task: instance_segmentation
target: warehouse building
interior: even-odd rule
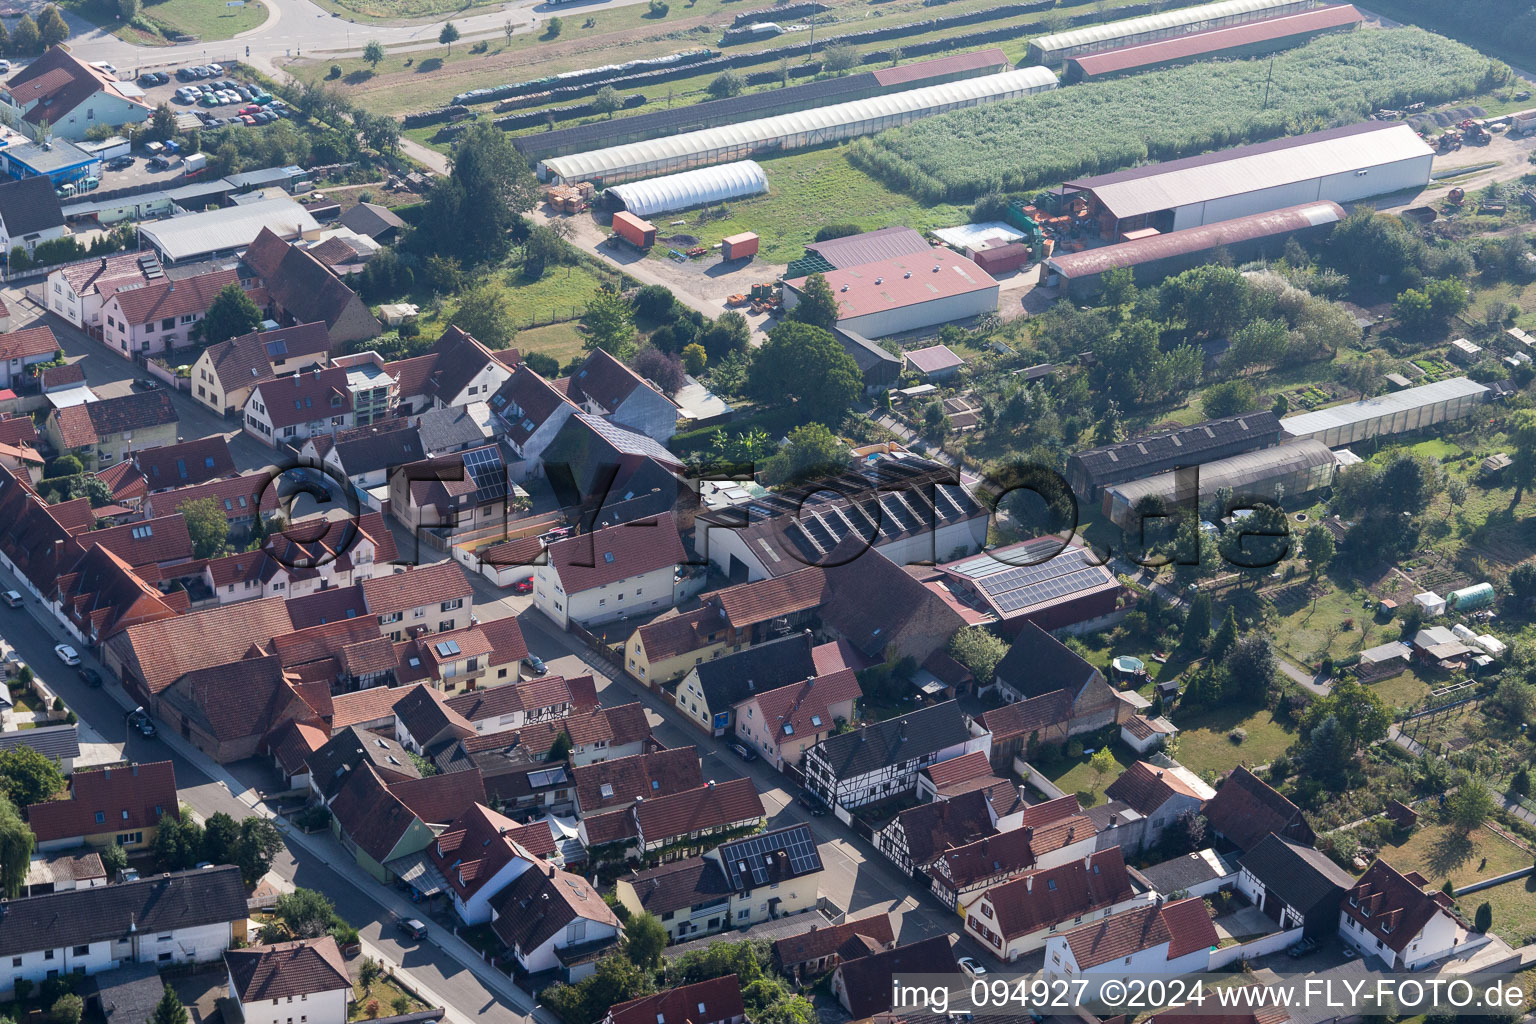
[[[1226,0],[1220,2],[1080,28],[1039,37],[1030,42],[1026,63],[1054,66],[1079,55],[1165,39],[1251,22],[1306,10],[1315,6],[1314,0]]]
[[[1127,482],[1184,466],[1194,465],[1272,446],[1281,440],[1281,423],[1271,412],[1261,411],[1214,419],[1193,425],[1082,451],[1070,456],[1066,465],[1067,482],[1080,500],[1091,502],[1097,499],[1101,490],[1109,485]]]
[[[1102,510],[1121,530],[1132,531],[1139,526],[1138,504],[1150,497],[1160,498],[1167,508],[1202,506],[1224,488],[1231,490],[1236,509],[1260,501],[1270,502],[1306,494],[1331,485],[1336,465],[1334,455],[1325,444],[1309,438],[1198,465],[1198,473],[1165,473],[1106,487],[1102,496]]]
[[[977,555],[934,566],[937,578],[928,585],[940,587],[951,599],[969,608],[991,614],[1004,637],[1015,637],[1028,621],[1048,632],[1063,630],[1083,633],[1103,626],[1116,615],[1124,588],[1106,562],[1076,538],[1064,544],[1059,538],[1047,537],[989,550]]]
[[[1427,186],[1434,153],[1408,123],[1366,122],[1063,183],[1067,193],[1084,193],[1102,238],[1117,240],[1188,229],[1301,204],[1327,201],[1342,204],[1397,191]]]
[[[1336,4],[1267,19],[1081,55],[1067,60],[1064,80],[1069,83],[1107,78],[1201,60],[1250,58],[1302,45],[1321,35],[1358,29],[1363,22],[1363,16],[1351,4]]]
[[[1305,239],[1324,235],[1347,214],[1336,202],[1305,203],[1273,211],[1079,251],[1054,255],[1045,261],[1046,273],[1074,299],[1095,295],[1100,289],[1104,272],[1128,267],[1138,285],[1152,283],[1209,261],[1209,254],[1218,247],[1226,250],[1234,261],[1242,262],[1266,255],[1278,256],[1288,237]]]
[[[793,278],[843,269],[905,256],[929,253],[933,248],[921,232],[909,227],[897,225],[806,244],[804,256],[788,263],[784,278]]]
[[[546,158],[684,133],[866,98],[882,94],[1008,71],[1010,63],[1004,50],[992,48],[908,63],[875,71],[834,77],[808,83],[624,117],[601,120],[556,130],[537,132],[513,138],[514,148],[533,165]]]
[[[540,179],[558,182],[591,181],[602,186],[753,157],[762,151],[782,152],[876,133],[934,114],[1020,97],[1058,87],[1057,77],[1046,68],[1030,67],[744,122],[542,160],[537,167]]]
[[[155,249],[166,264],[235,253],[244,249],[266,228],[285,241],[293,241],[319,229],[320,225],[306,208],[289,198],[271,198],[252,203],[174,217],[140,225],[138,234],[144,244]]]
[[[768,191],[767,177],[761,166],[749,160],[618,185],[606,191],[605,195],[620,202],[624,210],[641,217],[698,207],[761,194]]]
[[[950,250],[932,249],[928,251],[826,272],[825,277],[839,303],[838,327],[871,340],[996,312],[998,305],[999,284],[972,261]],[[785,279],[783,293],[785,310],[795,309],[807,277]]]
[[[1289,438],[1318,440],[1330,448],[1352,444],[1372,437],[1403,433],[1469,416],[1488,399],[1489,389],[1465,377],[1457,377],[1389,394],[1292,416],[1280,421],[1281,428]]]

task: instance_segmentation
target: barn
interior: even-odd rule
[[[1058,87],[1058,78],[1046,68],[1028,67],[816,108],[541,160],[537,166],[539,179],[557,182],[591,181],[602,186],[749,158],[764,151],[782,152],[872,134],[930,115],[1024,96]]]
[[[1030,41],[1026,62],[1031,64],[1056,65],[1079,55],[1180,36],[1255,21],[1306,10],[1315,6],[1314,0],[1224,0],[1218,2],[1085,27],[1039,37]]]
[[[1350,4],[1334,4],[1325,7],[1163,39],[1080,55],[1067,60],[1064,80],[1069,83],[1107,78],[1202,60],[1254,57],[1301,45],[1323,34],[1354,30],[1363,23],[1363,16]]]
[[[1409,124],[1400,122],[1366,122],[1063,183],[1067,193],[1086,197],[1090,216],[1096,219],[1101,237],[1119,241],[1134,231],[1139,238],[1150,232],[1165,234],[1306,203],[1331,202],[1340,204],[1428,185],[1434,153]]]
[[[1208,261],[1210,252],[1223,247],[1235,261],[1242,262],[1267,254],[1278,257],[1287,237],[1307,238],[1323,234],[1345,218],[1345,211],[1336,203],[1327,201],[1300,205],[1201,226],[1053,256],[1044,261],[1048,271],[1073,299],[1095,295],[1100,289],[1104,272],[1128,268],[1138,284],[1152,283]]]
[[[998,306],[999,284],[974,262],[950,250],[932,249],[925,253],[917,253],[826,272],[824,276],[839,303],[838,327],[871,340],[995,312]],[[784,306],[787,311],[796,307],[806,276],[784,281]]]

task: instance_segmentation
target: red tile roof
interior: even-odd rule
[[[114,527],[88,531],[77,536],[77,541],[85,548],[101,546],[110,550],[132,566],[137,567],[191,560],[193,553],[193,546],[184,517],[179,514],[171,514]]]
[[[611,1024],[711,1024],[744,1016],[745,1012],[738,977],[731,974],[617,1004],[608,1011]]]
[[[482,774],[479,769],[443,773],[393,783],[390,787],[395,796],[423,821],[432,824],[446,824],[457,819],[476,803],[484,803],[486,795]]]
[[[590,400],[611,414],[637,389],[644,388],[664,397],[632,369],[601,348],[595,348],[568,381],[567,394],[574,401]]]
[[[148,495],[146,505],[156,514],[170,514],[183,503],[212,498],[230,520],[255,516],[258,499],[263,513],[278,511],[277,487],[269,486],[272,478],[267,474],[258,472],[188,487],[183,487]]]
[[[733,586],[709,596],[706,603],[719,605],[729,623],[737,629],[790,614],[816,608],[828,599],[826,572],[820,566],[811,566],[782,576]]]
[[[50,327],[43,325],[24,329],[0,335],[0,360],[12,360],[53,355],[61,349]]]
[[[846,959],[836,968],[842,979],[846,1007],[856,1020],[890,1009],[892,1004],[892,978],[901,975],[921,975],[959,974],[949,936],[942,934],[909,944],[855,959]]]
[[[633,809],[640,832],[646,843],[664,842],[680,835],[764,817],[766,813],[754,782],[749,778],[738,778],[719,783],[710,783],[635,805]]]
[[[973,751],[963,755],[930,765],[923,769],[923,773],[932,781],[936,789],[942,790],[951,784],[965,781],[978,776],[991,776],[992,772],[985,753],[978,751]]]
[[[1245,850],[1255,845],[1270,832],[1310,845],[1316,839],[1302,812],[1296,805],[1241,765],[1229,775],[1202,811],[1213,829]]]
[[[895,937],[889,914],[884,912],[835,926],[813,925],[810,930],[797,935],[775,941],[772,946],[773,956],[781,969],[788,970],[798,965],[832,955],[850,938],[856,935],[868,937],[878,945],[887,948],[894,944]]]
[[[1377,858],[1354,886],[1345,893],[1340,909],[1366,932],[1400,954],[1418,935],[1425,925],[1439,913],[1452,913],[1438,900],[1444,893],[1428,894],[1422,878],[1417,872],[1406,875]]]
[[[376,577],[361,583],[370,614],[379,615],[457,599],[471,600],[473,596],[472,586],[459,563],[450,559]]]
[[[177,709],[184,718],[222,743],[264,736],[281,723],[307,717],[312,711],[293,688],[275,656],[252,658],[188,673],[162,693],[161,699]]]
[[[1182,795],[1199,799],[1203,796],[1189,785],[1172,770],[1166,770],[1148,762],[1135,762],[1105,789],[1105,795],[1111,799],[1123,801],[1143,814],[1149,814],[1175,795]]]
[[[687,613],[666,615],[638,628],[639,638],[648,661],[653,663],[699,649],[706,644],[711,627],[718,629],[724,628],[717,610],[706,605]]]
[[[1117,846],[1093,854],[1085,860],[1077,860],[1055,867],[1033,870],[987,890],[986,897],[995,915],[998,929],[1005,939],[1011,940],[1130,899],[1134,894],[1121,849]]]
[[[176,423],[180,421],[167,391],[158,390],[128,394],[55,410],[53,414],[59,426],[59,431],[65,447],[73,449],[92,446],[103,438],[129,431]]]
[[[535,951],[577,919],[593,922],[602,930],[615,931],[620,927],[617,917],[586,879],[545,864],[542,870],[525,871],[494,900],[495,919],[492,926],[499,938],[510,947],[527,955]],[[589,939],[602,937],[598,929],[588,929]]]
[[[923,303],[998,288],[997,282],[972,261],[950,250],[933,249],[925,253],[910,254],[868,264],[827,271],[825,277],[838,302],[840,320],[899,309]],[[802,289],[807,278],[801,277],[783,282],[790,289]]]
[[[290,721],[277,730],[269,742],[271,752],[283,771],[289,775],[297,775],[307,770],[305,764],[309,756],[321,748],[330,737],[328,729],[312,722]]]
[[[777,744],[792,742],[795,736],[805,736],[830,731],[836,726],[831,708],[836,704],[854,701],[863,694],[852,669],[844,669],[827,675],[762,692],[754,698],[761,711],[763,724],[770,728]]]
[[[29,805],[26,810],[31,829],[39,842],[50,842],[98,834],[141,830],[156,827],[162,815],[180,819],[174,768],[170,760],[115,768],[77,769],[70,778],[69,798]]]
[[[583,815],[607,808],[631,804],[638,798],[652,800],[698,787],[704,783],[697,748],[686,746],[651,753],[641,754],[575,767],[573,773],[579,804]]]
[[[459,815],[427,850],[429,857],[461,900],[469,900],[506,865],[517,858],[533,861],[534,855],[519,846],[510,836],[520,828],[518,823],[477,802]],[[545,833],[549,833],[548,825],[541,823]],[[539,870],[543,865],[536,865],[532,870]]]
[[[149,486],[153,489],[188,486],[235,475],[236,468],[225,437],[220,433],[175,444],[133,452],[133,462],[143,474]]]
[[[410,687],[384,687],[380,686],[334,696],[332,701],[333,713],[331,728],[333,733],[354,725],[362,725],[382,719],[392,719],[394,704],[407,693]]]
[[[346,368],[332,367],[271,379],[258,384],[250,401],[259,393],[261,402],[267,410],[267,417],[275,429],[347,414],[352,408]]]
[[[270,641],[274,637],[291,631],[291,622],[283,598],[265,598],[190,613],[173,618],[134,626],[124,632],[128,648],[125,669],[141,677],[150,693],[158,694],[187,672],[233,662],[243,657],[252,644]]]
[[[235,269],[224,269],[177,280],[162,278],[153,283],[116,291],[106,299],[106,307],[116,304],[120,308],[122,318],[132,325],[147,324],[165,318],[205,314],[219,291],[227,285],[239,282]]]
[[[1167,959],[1171,960],[1203,948],[1215,947],[1220,942],[1209,912],[1202,899],[1193,898],[1174,902],[1156,904],[1115,914],[1067,933],[1065,939],[1079,968],[1086,969],[1168,943]]]
[[[322,937],[268,945],[259,945],[226,951],[225,957],[233,989],[241,1003],[248,1004],[257,1001],[351,990],[351,981],[346,962],[334,937],[327,935]]]
[[[548,547],[550,560],[566,593],[576,594],[684,562],[686,557],[675,523],[670,514],[663,514],[559,541]]]

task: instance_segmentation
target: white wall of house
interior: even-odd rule
[[[1046,943],[1044,973],[1048,979],[1087,980],[1088,986],[1081,998],[1090,1002],[1098,996],[1098,985],[1108,981],[1138,975],[1155,975],[1168,978],[1208,970],[1210,962],[1210,950],[1204,947],[1173,959],[1168,959],[1169,943],[1163,942],[1088,968],[1082,968],[1077,963],[1063,934],[1050,936]]]
[[[1408,942],[1400,956],[1375,934],[1366,931],[1345,911],[1341,909],[1339,933],[1345,941],[1366,954],[1376,956],[1393,968],[1412,971],[1456,952],[1483,945],[1489,941],[1489,936],[1468,932],[1447,913],[1439,912]]]
[[[501,363],[488,359],[485,364],[456,396],[451,396],[451,400],[445,401],[440,394],[435,403],[438,408],[454,407],[478,401],[488,401],[512,373]]]
[[[4,992],[8,995],[14,992],[15,981],[24,978],[38,985],[52,973],[60,976],[82,970],[89,976],[117,966],[117,961],[112,954],[113,943],[108,939],[78,947],[61,947],[35,951],[9,957]]]
[[[0,246],[8,253],[16,246],[23,246],[29,254],[35,251],[36,246],[40,243],[64,237],[65,233],[65,228],[63,224],[45,228],[35,232],[29,232],[23,237],[13,238],[6,229],[2,221],[0,221]]]
[[[455,890],[452,894],[455,909],[465,923],[471,925],[488,923],[492,920],[491,900],[508,885],[528,870],[532,862],[520,857],[514,857],[505,864],[490,878],[481,885],[465,901]]]
[[[966,916],[966,931],[1000,958],[1010,962],[1044,947],[1052,936],[1068,931],[1086,922],[1097,920],[1150,903],[1155,899],[1155,894],[1147,892],[1137,894],[1103,909],[1040,928],[1033,932],[1004,939],[1000,933],[990,901],[984,896]]]
[[[567,926],[536,949],[526,952],[519,950],[513,951],[522,966],[530,973],[537,973],[559,967],[559,961],[556,950],[616,937],[619,931],[614,926],[583,919],[570,922]]]
[[[346,1024],[349,1004],[352,994],[348,988],[269,1000],[239,1001],[232,978],[229,983],[229,995],[241,1006],[246,1024]]]
[[[669,565],[613,583],[569,594],[562,585],[555,565],[534,566],[534,605],[563,629],[571,620],[585,626],[612,622],[631,615],[646,615],[673,606],[675,566]]]

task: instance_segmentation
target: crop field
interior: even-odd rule
[[[891,185],[929,201],[964,201],[990,192],[1026,190],[1085,175],[1328,127],[1360,119],[1377,107],[1401,107],[1416,101],[1436,103],[1477,94],[1503,82],[1507,70],[1468,47],[1414,27],[1330,36],[1267,61],[1203,63],[1100,83],[1085,83],[1029,97],[942,114],[851,144],[850,158]]]

